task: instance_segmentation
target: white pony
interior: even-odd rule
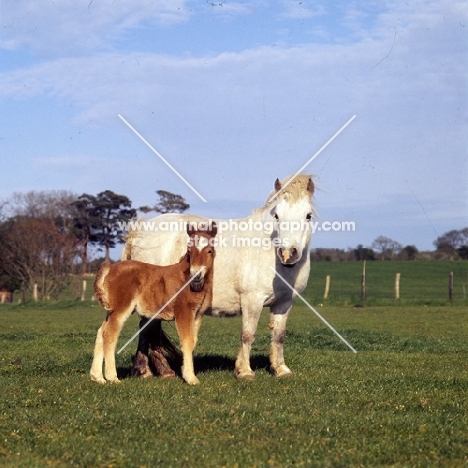
[[[311,220],[315,210],[311,199],[314,192],[314,184],[310,175],[300,174],[291,180],[291,176],[282,181],[276,180],[275,189],[269,196],[265,205],[246,218],[231,220],[216,220],[218,231],[214,269],[212,307],[207,313],[216,316],[242,314],[241,345],[235,365],[235,377],[242,379],[254,380],[254,373],[250,366],[250,354],[262,308],[266,306],[270,308],[271,347],[270,356],[271,372],[278,377],[290,376],[292,372],[284,363],[283,346],[287,320],[295,294],[275,273],[282,276],[299,294],[306,287],[310,270],[309,246],[312,234]],[[196,216],[171,213],[161,215],[146,222],[148,230],[130,230],[121,260],[132,259],[159,265],[169,265],[177,262],[186,251],[188,238],[184,223],[201,223],[207,220]]]

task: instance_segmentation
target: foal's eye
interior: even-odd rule
[[[278,215],[275,213],[273,214],[275,215],[273,215],[276,221],[280,220],[279,219]]]
[[[309,221],[312,219],[312,213],[308,213],[306,217],[306,220]]]

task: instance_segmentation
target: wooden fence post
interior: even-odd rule
[[[363,302],[366,298],[365,284],[366,268],[366,260],[364,260],[363,263],[363,268],[361,280],[361,299]]]
[[[86,280],[83,280],[82,285],[81,301],[84,301],[85,299],[87,284]]]
[[[33,297],[34,301],[38,302],[38,284],[36,283],[34,283],[33,290]]]
[[[449,301],[452,302],[453,300],[453,272],[450,272],[449,275]]]
[[[395,280],[395,288],[394,286],[395,292],[395,298],[397,301],[400,297],[399,289],[400,277],[400,273],[396,273]]]
[[[324,294],[323,298],[326,299],[328,298],[330,283],[330,275],[326,275],[326,281]]]

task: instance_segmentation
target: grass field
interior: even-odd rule
[[[122,384],[102,386],[90,381],[88,374],[96,331],[105,314],[95,302],[62,302],[0,306],[0,363],[1,398],[0,407],[0,465],[11,467],[80,466],[99,467],[159,466],[268,467],[299,466],[344,466],[447,467],[468,466],[468,309],[461,297],[452,304],[438,305],[444,298],[423,298],[428,304],[413,302],[355,308],[347,306],[354,298],[333,298],[333,280],[342,270],[333,270],[330,301],[316,308],[359,351],[355,355],[304,306],[298,302],[291,313],[285,345],[286,361],[295,374],[290,379],[276,379],[267,372],[269,343],[267,310],[262,316],[252,358],[256,374],[255,382],[236,381],[233,376],[234,360],[239,346],[240,318],[205,318],[196,352],[196,368],[201,384],[194,388],[181,381],[141,380],[127,377],[135,345],[126,348],[117,361]],[[118,344],[122,344],[137,330],[137,319],[133,316],[124,329]],[[324,292],[312,282],[304,294],[313,302]],[[165,324],[166,330],[175,337],[173,324]],[[407,289],[417,292],[418,287],[410,282]],[[331,265],[347,265],[324,263],[322,272]]]

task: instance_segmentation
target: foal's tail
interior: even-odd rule
[[[98,271],[95,278],[94,285],[94,293],[96,298],[103,308],[108,311],[111,309],[108,299],[107,294],[106,288],[104,286],[104,281],[106,277],[109,272],[111,264],[106,262],[101,265]]]

